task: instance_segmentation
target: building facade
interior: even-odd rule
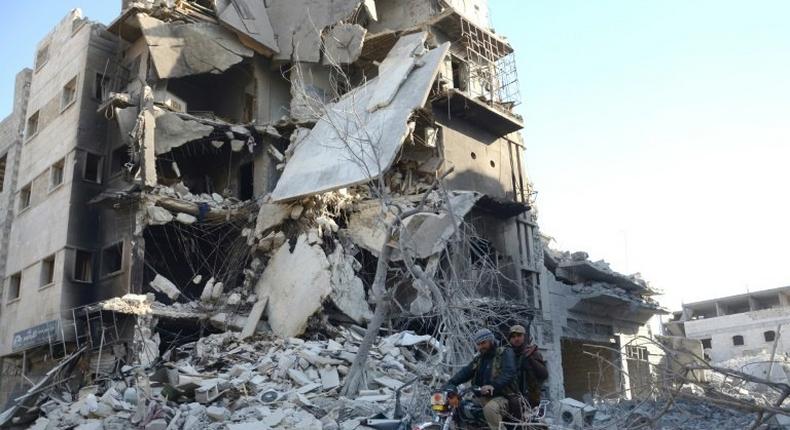
[[[736,358],[775,353],[782,354],[790,353],[790,342],[781,336],[784,326],[790,322],[790,286],[773,289],[753,292],[692,303],[683,305],[683,309],[673,320],[666,324],[666,328],[670,333],[701,341],[706,358],[714,362],[720,362]]]

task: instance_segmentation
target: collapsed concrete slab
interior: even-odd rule
[[[324,38],[324,56],[322,62],[325,65],[340,64],[350,64],[356,61],[359,57],[361,53],[364,40],[367,30],[363,27],[357,24],[342,23],[333,27]]]
[[[255,236],[261,236],[272,228],[278,226],[290,217],[291,209],[289,206],[281,204],[271,204],[263,203],[260,207],[256,220],[255,232]]]
[[[349,18],[360,8],[362,2],[358,0],[270,0],[267,5],[267,11],[277,39],[279,50],[273,59],[287,61],[298,61],[316,63],[321,60],[321,51],[322,33],[327,27]]]
[[[269,57],[279,51],[273,29],[264,2],[259,0],[218,0],[215,4],[216,13],[220,22],[238,35],[241,42],[265,56]]]
[[[155,69],[159,78],[164,79],[181,77],[206,73],[218,74],[239,63],[245,58],[253,57],[253,50],[243,45],[235,34],[217,25],[208,23],[178,24],[168,24],[144,14],[138,14],[136,17],[150,52]]]
[[[303,334],[310,317],[322,308],[322,302],[332,292],[330,266],[323,250],[319,247],[309,245],[306,233],[298,237],[292,251],[290,242],[283,244],[273,255],[256,286],[256,294],[259,300],[268,300],[268,321],[275,335],[287,338]]]
[[[355,265],[360,264],[351,257],[346,255],[341,245],[337,244],[335,251],[328,257],[331,268],[331,279],[332,291],[330,298],[337,308],[347,316],[360,325],[372,317],[365,295],[364,285],[361,279],[356,276]]]
[[[424,46],[427,35],[425,31],[401,37],[379,67],[379,76],[387,79],[379,79],[373,87],[374,91],[368,102],[367,107],[370,112],[389,105],[413,69],[419,65],[420,58],[425,48]]]
[[[409,131],[408,121],[413,111],[425,105],[431,85],[449,48],[449,42],[429,51],[420,58],[421,65],[413,69],[388,106],[371,112],[366,109],[377,91],[378,84],[393,78],[387,75],[381,75],[347,94],[337,103],[327,106],[327,112],[294,151],[272,195],[274,201],[281,201],[367,182],[377,177],[391,166]],[[407,58],[399,58],[403,61],[412,61],[411,51]],[[393,55],[405,55],[399,50],[393,50]]]
[[[155,141],[156,155],[164,154],[169,152],[174,148],[181,146],[189,142],[209,136],[214,131],[214,127],[209,126],[193,120],[185,119],[175,113],[158,110],[156,113],[156,122]]]
[[[172,300],[174,300],[180,296],[180,290],[169,280],[163,276],[158,273],[155,278],[149,284],[151,288],[166,295]]]

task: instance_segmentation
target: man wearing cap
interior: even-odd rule
[[[509,342],[515,354],[517,373],[516,379],[520,392],[528,401],[531,407],[537,406],[540,402],[540,397],[542,384],[548,377],[548,373],[545,362],[537,348],[523,325],[513,325],[509,331]],[[520,405],[511,405],[511,412],[520,411]]]
[[[470,363],[458,371],[447,383],[456,386],[471,380],[473,385],[481,387],[481,393],[482,397],[477,400],[482,404],[486,422],[491,430],[497,430],[504,416],[508,415],[508,402],[507,397],[518,393],[518,387],[516,381],[516,368],[514,351],[510,348],[498,347],[493,333],[488,329],[481,329],[476,332],[473,338],[478,352]]]

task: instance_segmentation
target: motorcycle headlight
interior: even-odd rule
[[[443,406],[445,405],[445,397],[443,393],[439,392],[436,393],[435,392],[431,398],[431,405],[434,406],[438,405]]]

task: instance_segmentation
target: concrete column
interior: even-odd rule
[[[715,305],[716,311],[716,315],[719,316],[724,316],[727,314],[726,305],[721,304],[720,302],[716,302]]]

